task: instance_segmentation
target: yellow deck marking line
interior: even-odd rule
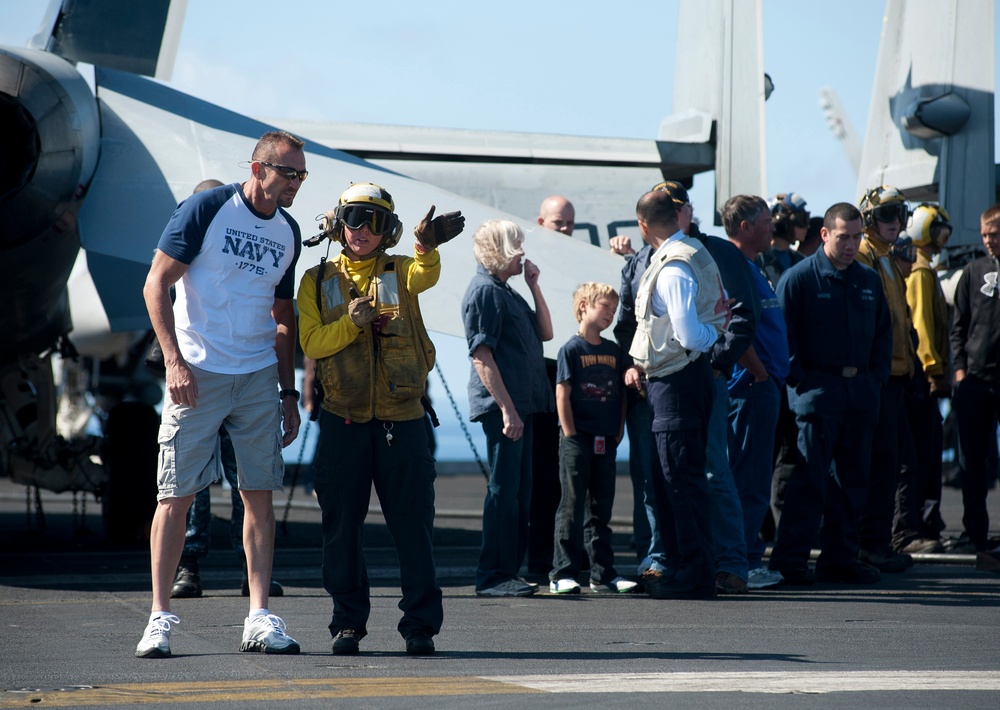
[[[790,672],[685,672],[472,677],[332,678],[317,679],[120,684],[72,690],[8,691],[0,693],[0,708],[29,707],[108,706],[132,704],[203,703],[344,698],[485,695],[534,693],[613,693],[732,692],[802,694],[821,694],[835,692],[910,691],[1000,691],[1000,671],[794,671]]]
[[[503,682],[474,677],[409,677],[405,678],[338,678],[201,682],[182,683],[116,684],[69,691],[47,690],[36,692],[0,692],[0,708],[29,707],[107,706],[135,704],[198,703],[264,701],[282,701],[327,698],[400,697],[536,693],[545,692],[526,687],[520,688]]]

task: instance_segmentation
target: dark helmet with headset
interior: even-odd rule
[[[806,207],[806,200],[797,193],[778,193],[769,203],[773,228],[773,236],[791,242],[795,241],[794,227],[809,229],[810,223],[810,214]]]

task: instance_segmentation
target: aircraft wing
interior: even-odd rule
[[[633,210],[638,196],[663,179],[687,180],[714,167],[715,151],[710,142],[689,143],[633,139],[347,123],[282,122],[286,130],[362,158],[387,169],[407,175],[507,213],[533,220],[543,198],[553,193],[569,197],[576,209],[576,229],[572,238],[608,249],[610,237],[624,234],[640,240]]]
[[[112,70],[98,69],[96,76],[103,128],[102,157],[79,217],[80,231],[90,270],[113,330],[136,330],[150,327],[140,291],[159,236],[177,203],[187,197],[198,182],[211,177],[226,182],[246,180],[246,166],[258,137],[267,130],[278,128],[207,103],[144,78]],[[411,230],[432,203],[441,211],[461,210],[468,220],[465,234],[442,248],[443,277],[437,286],[421,296],[423,316],[429,330],[464,336],[459,304],[476,267],[471,247],[472,232],[484,220],[499,217],[517,222],[526,230],[525,254],[541,268],[540,282],[552,313],[556,335],[546,352],[551,357],[578,327],[571,311],[571,294],[582,281],[597,280],[619,286],[623,258],[540,227],[532,221],[512,216],[329,147],[300,131],[305,142],[309,175],[290,210],[301,226],[304,238],[319,230],[315,218],[335,206],[339,194],[352,182],[369,181],[382,185],[393,194],[405,230]],[[326,246],[304,250],[297,269],[298,275],[317,263]],[[531,301],[522,280],[512,284]],[[398,250],[408,252],[410,241],[403,239]]]
[[[714,168],[714,152],[710,146],[654,140],[544,134],[535,133],[349,123],[330,123],[303,121],[288,124],[290,129],[313,136],[315,140],[365,159],[498,163],[547,164],[579,166],[655,168],[681,179]]]

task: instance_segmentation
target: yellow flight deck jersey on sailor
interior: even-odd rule
[[[889,251],[889,245],[871,237],[866,233],[856,257],[858,261],[874,269],[879,275],[890,314],[892,330],[892,358],[891,375],[911,377],[914,371],[913,361],[915,354],[910,334],[912,323],[906,297],[906,286],[904,280]]]
[[[317,361],[317,373],[324,390],[323,408],[347,420],[366,422],[374,418],[390,421],[406,421],[423,417],[424,411],[420,400],[429,370],[433,367],[435,351],[422,322],[417,295],[435,285],[440,275],[440,255],[436,249],[423,253],[416,251],[414,258],[381,254],[356,262],[341,255],[322,266],[323,272],[318,298],[316,284],[320,266],[311,269],[303,276],[298,293],[300,341],[305,355]],[[348,316],[352,285],[361,295],[371,295],[380,317],[370,325],[360,328]]]

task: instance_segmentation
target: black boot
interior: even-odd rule
[[[242,565],[242,577],[240,590],[243,597],[250,597],[247,563],[246,558],[243,556]],[[272,579],[269,586],[269,597],[282,597],[284,592],[282,585],[276,581]]]
[[[171,598],[193,598],[202,596],[202,585],[199,573],[199,566],[197,557],[186,555],[181,558],[171,592]]]

